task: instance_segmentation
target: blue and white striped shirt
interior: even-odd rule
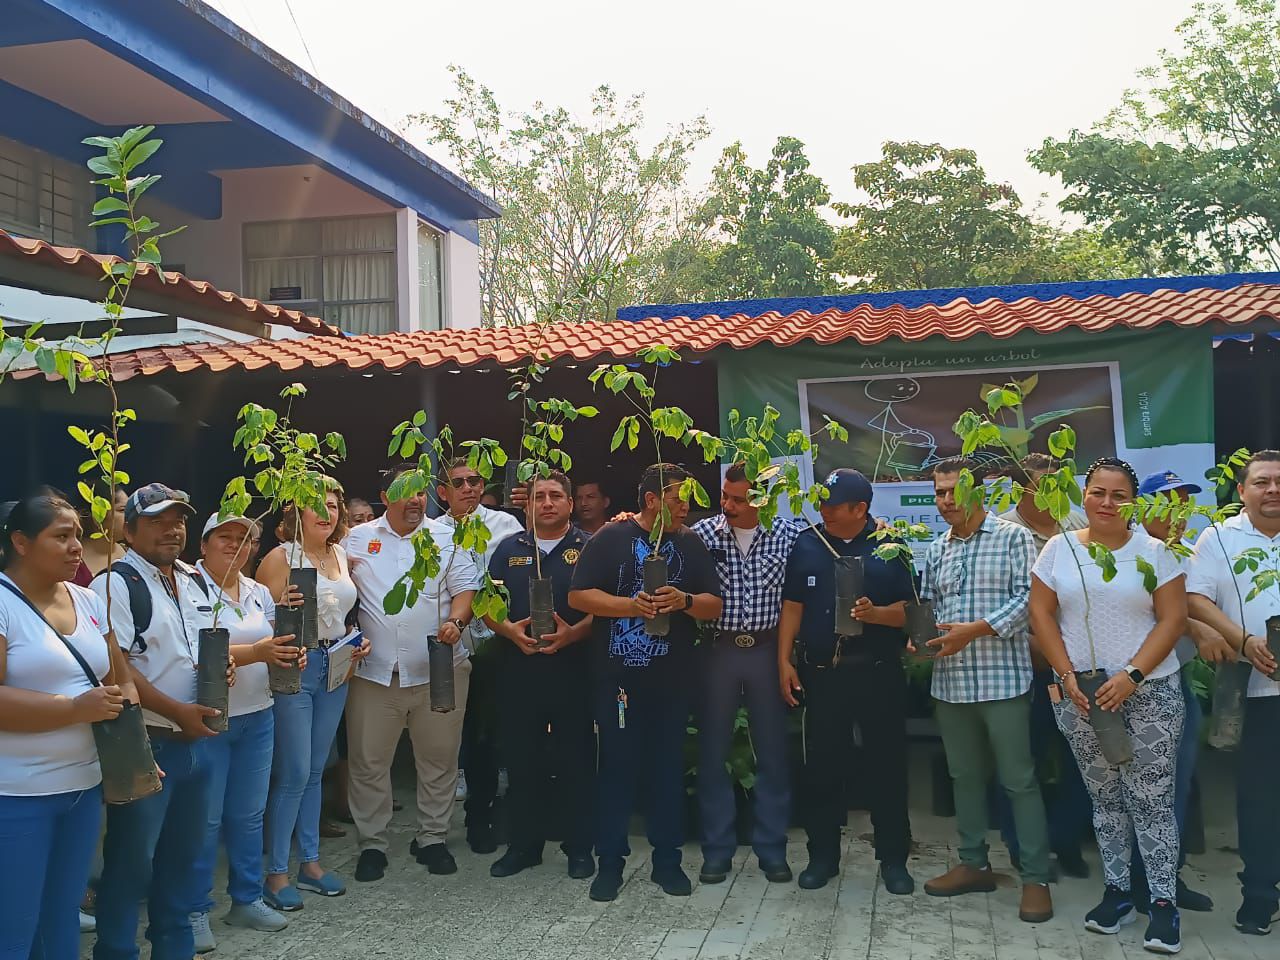
[[[697,522],[692,527],[712,555],[721,585],[723,600],[722,617],[712,623],[713,629],[727,631],[761,631],[778,624],[787,561],[797,538],[807,525],[800,521],[780,517],[775,519],[770,529],[756,528],[747,552],[743,553],[726,518],[721,514]]]

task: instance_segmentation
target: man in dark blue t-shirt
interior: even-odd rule
[[[855,723],[861,732],[877,857],[888,893],[911,894],[915,885],[906,868],[910,837],[907,804],[906,684],[901,659],[905,644],[905,603],[914,596],[909,572],[899,561],[887,562],[875,557],[874,520],[868,516],[873,487],[859,471],[839,468],[824,481],[831,495],[821,505],[822,526],[801,533],[788,559],[779,627],[778,654],[782,697],[794,706],[804,694],[805,758],[801,786],[810,862],[797,881],[803,889],[820,889],[839,872],[841,827],[846,818],[845,768]],[[860,637],[839,637],[835,632],[835,555],[863,558],[865,587],[852,612],[864,626]]]
[[[599,735],[596,850],[600,869],[589,893],[594,900],[609,901],[617,896],[628,851],[627,828],[640,782],[646,783],[649,803],[647,819],[648,836],[654,848],[652,879],[671,895],[690,895],[691,883],[680,867],[684,804],[684,744],[693,690],[697,620],[713,620],[721,614],[720,583],[709,553],[698,536],[682,526],[689,508],[678,492],[688,473],[674,464],[655,464],[645,470],[638,488],[642,511],[632,518],[607,524],[589,540],[573,574],[569,603],[576,609],[592,615],[593,702]],[[644,589],[644,559],[655,554],[667,560],[668,585],[648,594]],[[670,631],[659,637],[649,632],[655,614],[668,614]],[[662,541],[655,545],[650,534],[658,526]]]
[[[571,523],[573,504],[569,479],[555,470],[548,478],[534,479],[527,507],[534,530],[512,535],[498,545],[488,565],[491,578],[504,584],[510,595],[508,617],[502,622],[486,619],[500,641],[498,675],[498,739],[509,777],[508,801],[510,840],[506,853],[489,868],[493,877],[507,877],[541,863],[546,837],[560,821],[570,877],[583,880],[593,874],[591,821],[594,742],[587,677],[585,640],[592,619],[568,605],[570,582],[589,536]],[[534,638],[530,620],[530,581],[538,577],[551,581],[555,632]],[[554,773],[554,800],[548,801],[548,772]]]

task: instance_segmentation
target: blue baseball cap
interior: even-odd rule
[[[823,482],[829,492],[829,497],[823,502],[832,506],[849,503],[862,503],[871,504],[873,493],[873,487],[866,477],[856,469],[847,468],[833,470]]]
[[[1139,496],[1151,496],[1158,493],[1176,490],[1193,494],[1202,492],[1202,488],[1196,484],[1185,481],[1172,471],[1164,471],[1148,475],[1140,483],[1138,491]]]

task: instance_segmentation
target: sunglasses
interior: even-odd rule
[[[449,482],[452,487],[459,490],[465,486],[470,487],[482,487],[484,484],[484,479],[478,475],[472,475],[468,476],[451,478]]]

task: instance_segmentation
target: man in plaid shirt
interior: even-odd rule
[[[1028,627],[1030,572],[1036,558],[1035,542],[1029,530],[991,515],[984,508],[959,505],[954,492],[963,470],[974,470],[972,462],[956,457],[936,464],[933,477],[938,511],[951,528],[928,547],[920,591],[922,598],[934,601],[942,636],[928,644],[937,650],[931,690],[954,788],[960,864],[925,884],[926,893],[937,897],[996,890],[986,840],[988,825],[987,789],[993,759],[995,772],[1010,801],[1021,847],[1022,897],[1019,917],[1026,922],[1044,922],[1053,916],[1049,888],[1049,848],[1044,808],[1036,777],[1029,739],[1031,666]]]
[[[757,761],[753,847],[768,880],[788,883],[793,877],[784,855],[790,803],[790,776],[786,748],[786,706],[778,692],[777,631],[787,560],[804,524],[778,517],[767,531],[759,525],[758,511],[749,504],[750,484],[741,463],[728,468],[722,487],[722,514],[699,521],[692,527],[712,554],[724,597],[722,616],[711,624],[710,643],[705,646],[704,694],[699,719],[698,793],[704,837],[700,883],[718,883],[726,880],[737,845],[734,792],[725,764],[731,744],[738,707],[744,701],[750,714],[751,735]]]

